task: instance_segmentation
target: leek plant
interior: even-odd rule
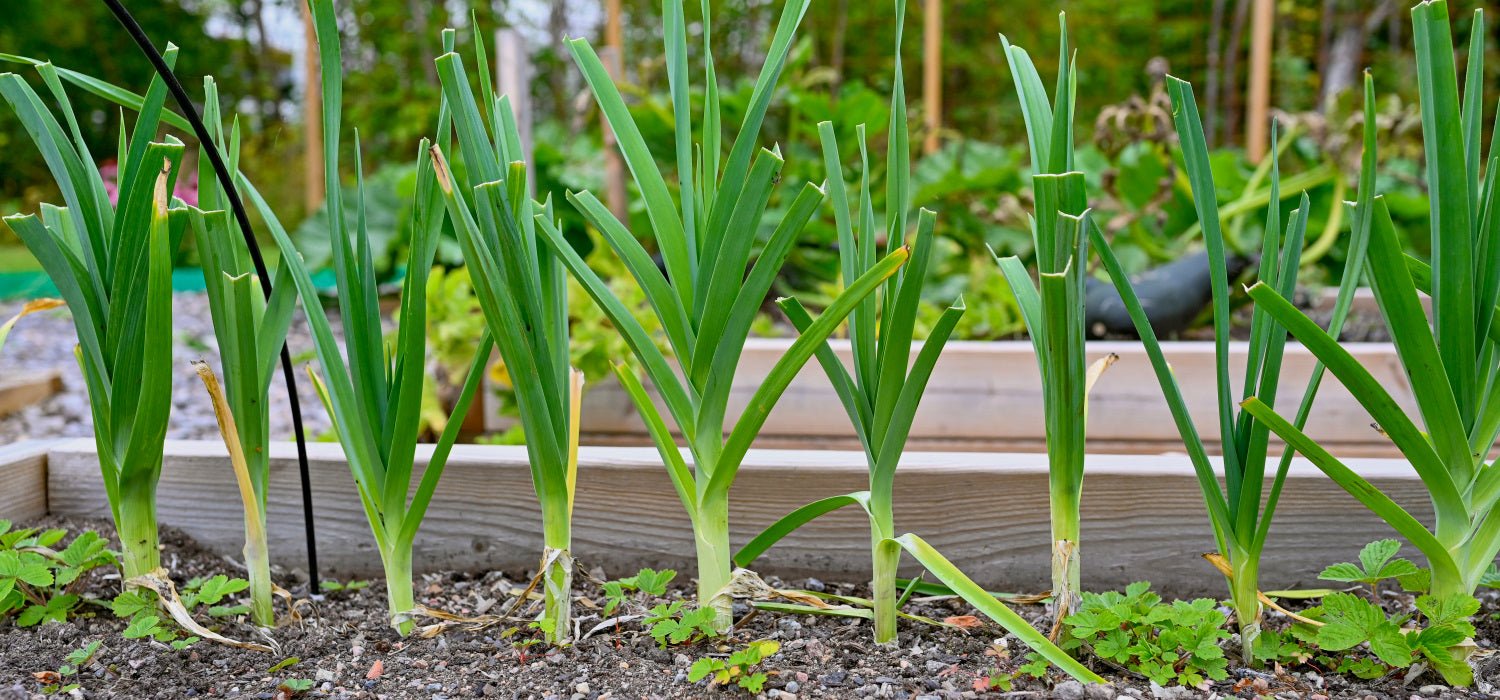
[[[1107,357],[1091,368],[1085,368],[1084,302],[1088,249],[1085,227],[1090,224],[1084,174],[1074,168],[1073,124],[1076,70],[1069,52],[1065,14],[1061,14],[1058,86],[1050,103],[1045,88],[1027,52],[1001,38],[1023,111],[1032,159],[1035,212],[1031,225],[1040,282],[1034,284],[1023,262],[1015,255],[996,259],[1015,295],[1036,353],[1041,377],[1049,468],[1053,615],[1058,622],[1081,605],[1080,503],[1084,472],[1087,388],[1111,361]]]
[[[571,638],[571,589],[575,563],[570,553],[572,512],[576,485],[578,433],[584,375],[570,366],[567,279],[560,257],[537,243],[537,219],[558,226],[551,202],[535,205],[526,176],[525,155],[508,96],[493,95],[483,45],[476,31],[481,98],[491,120],[487,128],[458,54],[449,52],[436,60],[446,99],[452,107],[467,178],[457,185],[440,149],[433,147],[430,158],[467,264],[475,272],[471,278],[489,333],[495,338],[511,380],[524,429],[534,487],[543,513],[544,551],[540,568],[545,602],[541,624],[547,642],[560,645]],[[460,185],[468,190],[462,198],[455,189]]]
[[[870,518],[873,573],[872,598],[875,643],[886,644],[896,640],[897,596],[896,575],[902,549],[897,542],[892,505],[894,478],[920,399],[940,354],[964,310],[961,299],[943,313],[908,373],[914,325],[932,248],[935,214],[925,209],[919,212],[911,259],[898,275],[885,283],[883,295],[870,296],[858,304],[848,320],[855,372],[854,378],[826,341],[817,351],[818,360],[834,386],[863,446],[869,471],[869,490],[816,501],[778,520],[736,554],[735,564],[746,567],[778,540],[815,517],[848,505],[860,505]],[[870,170],[863,124],[856,129],[861,159],[861,183],[855,210],[851,209],[833,123],[818,124],[838,236],[841,274],[845,280],[856,280],[876,264],[877,235],[882,231],[906,232],[909,185],[909,148],[900,49],[906,2],[896,0],[897,28],[887,172],[887,210],[880,225],[875,222],[871,197]],[[798,300],[788,297],[777,302],[800,333],[808,331],[814,321]],[[887,254],[902,243],[901,237],[893,235],[887,239]]]
[[[0,75],[0,91],[41,153],[62,193],[65,207],[44,204],[39,215],[12,216],[6,219],[58,288],[73,317],[78,338],[75,350],[88,390],[101,471],[122,547],[121,567],[126,581],[160,568],[155,496],[171,404],[172,330],[171,274],[173,253],[187,222],[187,209],[173,206],[171,196],[185,146],[174,137],[155,142],[167,89],[159,77],[151,80],[131,135],[121,128],[117,158],[120,186],[117,206],[112,206],[56,69],[44,62],[37,69],[59,107],[65,128],[22,77],[9,73]],[[164,55],[169,64],[176,62],[177,48],[169,45]]]
[[[640,192],[667,273],[663,275],[638,239],[589,192],[570,194],[568,198],[609,243],[644,290],[683,374],[679,377],[642,326],[573,249],[548,216],[535,219],[545,241],[625,338],[682,434],[695,466],[690,470],[667,425],[639,379],[622,365],[615,371],[645,421],[692,523],[698,557],[698,603],[716,609],[715,629],[725,632],[732,621],[730,597],[718,595],[732,579],[728,530],[728,491],[742,460],[770,410],[800,368],[853,309],[906,261],[910,251],[899,247],[857,279],[798,338],[770,372],[726,438],[725,421],[732,380],[751,325],[793,243],[824,197],[821,187],[808,183],[789,205],[746,277],[746,269],[783,159],[777,149],[755,150],[762,122],[801,21],[811,0],[793,0],[785,5],[767,56],[728,158],[721,162],[721,115],[719,94],[710,47],[708,0],[702,0],[705,86],[701,139],[695,149],[687,61],[687,27],[681,0],[662,0],[667,74],[672,97],[680,210],[609,72],[585,39],[571,40],[568,45],[618,142]]]
[[[1095,225],[1088,232],[1132,319],[1145,348],[1194,467],[1214,530],[1218,554],[1208,558],[1226,575],[1245,661],[1255,664],[1255,640],[1261,631],[1262,603],[1259,588],[1259,563],[1294,451],[1287,449],[1281,456],[1268,492],[1264,491],[1270,431],[1267,421],[1251,411],[1236,411],[1229,366],[1230,290],[1225,261],[1225,242],[1208,153],[1191,86],[1175,78],[1167,78],[1186,170],[1209,254],[1214,320],[1218,408],[1225,483],[1221,486],[1177,383],[1136,293],[1105,238]],[[1299,208],[1291,212],[1283,236],[1280,206],[1278,150],[1273,148],[1270,157],[1271,190],[1256,284],[1288,298],[1294,290],[1307,230],[1310,202],[1304,192]],[[1373,88],[1366,77],[1364,152],[1346,267],[1328,332],[1317,332],[1334,343],[1349,312],[1368,246],[1376,151]],[[1252,316],[1242,399],[1258,395],[1268,407],[1276,402],[1288,329],[1263,307],[1257,307]],[[1298,429],[1306,423],[1325,370],[1321,363],[1315,366],[1294,419]]]
[[[365,223],[362,176],[358,183],[353,221],[346,215],[340,197],[331,195],[326,204],[341,318],[349,359],[345,362],[306,267],[273,212],[244,176],[236,181],[265,220],[282,253],[282,266],[295,285],[313,334],[316,357],[323,376],[308,370],[333,420],[333,429],[342,445],[384,564],[392,623],[403,635],[415,626],[405,613],[413,609],[412,545],[457,436],[462,421],[449,420],[414,490],[413,479],[426,351],[426,286],[444,220],[444,202],[429,155],[429,144],[424,140],[417,153],[419,168],[400,314],[401,323],[394,345],[387,347],[382,334],[369,236]],[[323,97],[324,167],[328,193],[339,193],[339,154],[341,130],[341,54],[332,0],[311,0],[321,67]],[[453,414],[467,413],[494,344],[491,335],[484,333]],[[445,103],[440,110],[438,134],[448,133],[450,121]],[[445,49],[452,51],[454,32],[444,32]]]
[[[292,315],[296,292],[285,265],[281,266],[269,300],[263,294],[249,254],[229,215],[227,197],[212,171],[207,157],[199,158],[199,207],[190,207],[190,220],[198,245],[213,324],[226,380],[222,388],[210,369],[200,365],[199,372],[213,398],[223,433],[234,462],[245,512],[246,542],[244,549],[253,623],[265,627],[274,626],[273,589],[266,535],[266,503],[269,474],[269,407],[266,400]],[[217,88],[211,78],[205,78],[204,120],[214,131],[216,146],[227,156],[230,172],[238,172],[239,125],[236,120],[226,141],[219,116]]]
[[[1500,383],[1497,379],[1496,347],[1500,332],[1495,305],[1500,284],[1500,267],[1491,262],[1500,245],[1500,142],[1492,141],[1486,161],[1481,159],[1484,20],[1476,10],[1461,104],[1448,9],[1442,0],[1418,4],[1412,11],[1426,166],[1426,181],[1431,200],[1431,266],[1404,256],[1385,201],[1377,196],[1370,203],[1368,273],[1382,314],[1415,397],[1421,425],[1401,411],[1388,392],[1354,358],[1268,284],[1252,286],[1249,296],[1320,358],[1361,403],[1410,462],[1430,494],[1437,524],[1430,530],[1280,415],[1261,396],[1248,399],[1243,406],[1423,552],[1431,569],[1431,592],[1440,598],[1472,594],[1500,550],[1500,519],[1491,512],[1500,498],[1500,466],[1486,462],[1500,430]],[[1433,315],[1430,324],[1417,295],[1418,290],[1432,294]]]

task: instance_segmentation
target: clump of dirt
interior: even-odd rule
[[[872,643],[869,623],[860,619],[753,612],[743,603],[736,604],[739,623],[728,637],[662,649],[635,620],[600,626],[604,593],[593,584],[582,584],[575,616],[586,637],[567,649],[548,649],[526,628],[451,629],[431,639],[400,638],[388,623],[382,583],[312,599],[308,616],[272,632],[280,651],[274,655],[203,642],[178,651],[157,641],[124,639],[125,622],[109,612],[108,601],[118,592],[119,576],[101,576],[84,597],[91,599],[72,621],[20,629],[12,616],[0,621],[0,700],[39,698],[43,685],[34,674],[57,670],[66,654],[93,641],[102,642],[94,663],[66,681],[81,684],[71,698],[171,699],[216,697],[273,700],[292,697],[444,700],[452,697],[552,700],[653,700],[671,698],[751,698],[779,700],[810,698],[890,698],[894,700],[955,700],[971,698],[1060,698],[1066,700],[1142,700],[1261,696],[1281,700],[1451,698],[1494,698],[1478,691],[1431,685],[1432,675],[1407,686],[1395,677],[1369,682],[1318,673],[1310,668],[1265,673],[1240,668],[1227,680],[1195,689],[1154,687],[1130,673],[1107,667],[1096,668],[1112,684],[1087,687],[1059,676],[1043,680],[1018,679],[1010,692],[976,690],[976,683],[998,666],[1011,670],[1025,661],[1025,648],[961,600],[952,597],[914,598],[905,610],[931,618],[979,616],[979,624],[968,631],[901,620],[899,644],[884,648]],[[442,572],[419,577],[418,602],[460,615],[501,612],[514,602],[532,572]],[[769,676],[760,694],[687,680],[690,665],[701,657],[725,657],[754,640],[777,640],[781,649],[758,667]],[[241,574],[231,562],[207,552],[178,531],[163,529],[163,560],[180,584],[191,577]],[[860,586],[806,580],[772,581],[770,585],[860,595]],[[1500,630],[1490,616],[1498,607],[1490,598],[1477,618],[1483,645]],[[106,523],[51,520],[36,525],[114,534]],[[241,620],[224,623],[220,633],[239,639],[255,638],[255,631]],[[1500,654],[1479,664],[1479,679],[1500,683]],[[670,600],[692,595],[684,574],[665,595]],[[1044,613],[1040,606],[1020,606],[1017,610],[1041,629]],[[293,679],[312,681],[307,691],[294,691],[282,685]],[[307,583],[288,586],[297,598],[308,599]]]

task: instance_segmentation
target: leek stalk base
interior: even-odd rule
[[[575,564],[569,550],[547,547],[542,562],[543,569],[544,607],[543,618],[545,627],[543,631],[547,642],[553,645],[566,645],[571,638],[572,631],[571,608],[571,587]]]
[[[698,566],[698,596],[699,604],[713,607],[716,611],[715,630],[720,634],[726,633],[733,623],[732,598],[718,595],[731,581],[731,552],[729,544],[727,502],[722,500],[703,503],[694,526]]]
[[[395,551],[385,552],[383,558],[388,597],[389,611],[393,621],[392,625],[403,636],[408,634],[415,628],[415,623],[410,620],[395,623],[396,615],[411,610],[415,607],[411,558],[411,552],[408,548]]]

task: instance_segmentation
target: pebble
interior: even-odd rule
[[[1057,684],[1053,689],[1052,696],[1057,700],[1084,700],[1086,692],[1083,684],[1075,680],[1068,680]]]
[[[1091,684],[1084,686],[1085,694],[1089,700],[1114,700],[1116,695],[1112,684],[1106,683],[1102,684]]]
[[[785,687],[785,691],[791,693],[795,693],[799,691],[800,687],[799,683],[794,680],[788,682]]]
[[[777,621],[777,627],[782,631],[790,634],[802,631],[802,624],[793,619],[789,618],[782,618]]]
[[[582,694],[587,695],[590,691],[590,685],[586,682],[581,682],[575,685],[575,691]]]
[[[842,687],[848,678],[848,674],[844,671],[836,671],[836,672],[822,676],[820,680],[821,684],[827,687]]]
[[[926,669],[929,673],[937,673],[947,668],[950,665],[938,660],[927,660],[924,665]]]
[[[826,589],[826,585],[818,579],[814,578],[808,578],[805,583],[806,590],[817,592],[824,592]]]
[[[334,672],[324,668],[320,668],[315,675],[315,677],[319,683],[335,680]]]
[[[1418,690],[1418,692],[1421,696],[1430,697],[1442,694],[1447,688],[1446,686],[1433,684],[1421,686]]]

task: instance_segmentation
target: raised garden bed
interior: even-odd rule
[[[949,342],[936,366],[913,425],[909,445],[912,450],[1045,452],[1040,378],[1033,346],[1027,341],[963,342]],[[1181,440],[1141,344],[1134,341],[1095,341],[1088,344],[1090,360],[1112,352],[1122,358],[1099,381],[1090,395],[1088,433],[1091,450],[1131,454],[1151,454],[1181,449]],[[806,365],[771,412],[755,444],[766,447],[860,449],[846,414],[842,412],[831,384],[816,363]],[[1399,457],[1391,442],[1372,429],[1369,414],[1338,381],[1325,380],[1306,431],[1338,456]],[[1213,449],[1218,439],[1213,343],[1184,340],[1164,345],[1204,441]],[[581,418],[585,444],[650,445],[644,425],[624,389],[612,378],[589,389]],[[730,421],[735,419],[792,339],[750,339],[737,369],[729,406]],[[1348,343],[1344,345],[1409,412],[1416,407],[1393,346],[1388,343]],[[1288,344],[1282,372],[1282,392],[1277,405],[1296,407],[1316,359],[1301,345]],[[1231,372],[1243,376],[1247,343],[1232,344]],[[487,415],[487,429],[498,430],[510,425],[504,416]],[[847,364],[850,356],[848,341],[831,342]]]
[[[926,538],[980,584],[1002,591],[1038,591],[1047,588],[1048,520],[1045,454],[907,453],[896,478],[896,515],[899,526]],[[1083,510],[1084,586],[1094,591],[1148,579],[1170,595],[1223,595],[1221,578],[1198,555],[1214,550],[1201,496],[1185,456],[1165,455],[1090,455]],[[541,543],[526,454],[521,447],[457,446],[416,543],[416,569],[473,571],[534,569]],[[692,571],[690,527],[654,448],[584,447],[581,452],[573,553],[585,566],[616,572],[654,566]],[[1331,562],[1351,560],[1367,542],[1393,535],[1388,527],[1313,467],[1296,459],[1265,552],[1262,580],[1266,589],[1317,585],[1316,575]],[[109,511],[91,439],[26,442],[0,449],[0,517],[17,521],[42,515],[108,519]],[[787,511],[813,499],[861,490],[867,480],[863,454],[849,452],[752,450],[731,493],[731,542],[741,544]],[[236,557],[244,543],[237,490],[222,443],[169,440],[158,493],[161,524],[179,529],[213,552]],[[381,565],[339,445],[309,444],[321,566],[341,576],[376,576]],[[756,563],[763,573],[863,580],[869,572],[868,524],[863,514],[848,509],[821,518],[788,537]],[[277,564],[298,568],[306,557],[294,446],[273,443],[268,520],[270,549]],[[1349,464],[1426,523],[1432,512],[1419,479],[1403,460],[1355,459]]]

